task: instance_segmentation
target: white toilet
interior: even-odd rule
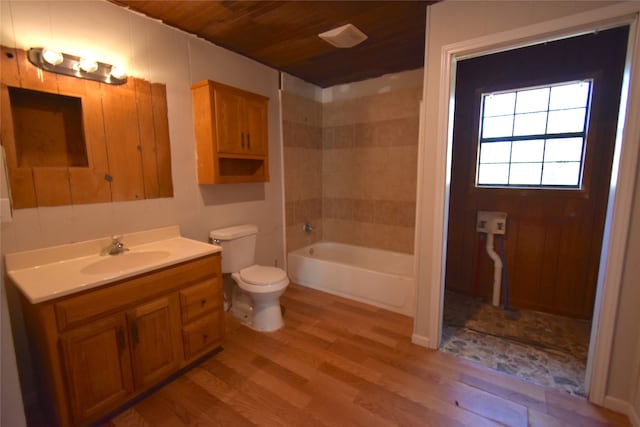
[[[222,273],[230,273],[238,288],[233,290],[227,298],[231,297],[231,313],[252,328],[259,331],[274,331],[283,327],[283,321],[279,298],[284,292],[289,282],[286,272],[280,268],[255,265],[255,257],[256,237],[258,230],[257,225],[247,224],[210,231],[210,242],[222,246]]]

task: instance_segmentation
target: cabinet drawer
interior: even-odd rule
[[[185,359],[187,360],[217,346],[221,342],[222,334],[222,310],[217,310],[188,325],[183,328],[183,346]]]
[[[217,279],[210,279],[205,282],[195,285],[180,291],[180,299],[182,314],[182,322],[185,324],[206,313],[222,307],[222,294],[221,287]]]

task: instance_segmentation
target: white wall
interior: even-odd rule
[[[285,73],[282,74],[282,86],[283,90],[321,103],[328,103],[341,100],[358,98],[378,94],[387,93],[395,90],[415,88],[419,88],[423,85],[424,75],[424,68],[387,74],[377,77],[361,81],[338,85],[325,88],[321,88],[298,78]]]
[[[436,278],[441,270],[439,248],[431,243],[440,239],[443,231],[433,225],[441,223],[444,212],[438,210],[444,199],[445,178],[439,174],[440,162],[447,156],[438,140],[438,127],[443,116],[439,104],[441,74],[443,70],[441,62],[442,47],[531,25],[605,6],[610,6],[618,2],[547,2],[525,1],[520,2],[462,1],[450,2],[446,1],[430,6],[425,59],[425,85],[424,89],[425,109],[423,126],[425,135],[421,155],[421,171],[418,197],[421,215],[418,220],[417,240],[421,260],[436,260],[432,262],[423,262],[418,271],[418,307],[414,330],[414,341],[431,346],[437,338],[429,336],[434,319],[433,314],[439,302],[431,300],[433,288],[442,285]],[[637,252],[626,250],[626,272],[622,285],[623,298],[628,297],[629,301],[622,301],[619,310],[607,394],[630,403],[631,389],[634,379],[630,374],[638,364],[638,355],[634,354],[635,344],[639,340],[637,325],[640,319],[632,307],[637,306],[640,300],[637,284]],[[636,207],[633,213],[629,248],[639,245],[640,208],[636,199]]]
[[[283,222],[283,204],[278,71],[105,1],[2,1],[0,5],[0,44],[23,49],[48,45],[67,53],[78,55],[91,52],[101,61],[124,65],[132,76],[166,84],[168,105],[174,197],[139,201],[15,210],[12,223],[2,225],[2,254],[177,224],[184,236],[206,242],[209,230],[241,223],[256,223],[259,228],[257,262],[267,265],[284,265]],[[199,186],[196,181],[196,155],[190,85],[204,79],[215,80],[269,97],[269,132],[270,182],[213,186]],[[24,359],[24,332],[15,326],[18,360]],[[16,306],[15,299],[9,295],[9,303]],[[6,340],[11,336],[3,334],[1,339]]]
[[[72,54],[94,53],[100,61],[124,64],[131,75],[166,84],[167,91],[174,191],[174,198],[115,203],[18,210],[14,212],[14,222],[5,227],[3,235],[3,253],[13,252],[179,223],[184,236],[206,241],[209,229],[245,222],[254,222],[260,227],[259,262],[272,265],[276,258],[282,264],[282,197],[278,79],[277,71],[182,32],[104,1],[1,1],[1,44],[13,47],[51,46]],[[196,165],[190,85],[204,79],[211,79],[270,97],[269,116],[270,182],[266,184],[248,184],[213,186],[198,186],[196,182]]]

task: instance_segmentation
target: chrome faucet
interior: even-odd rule
[[[120,240],[122,236],[113,236],[111,244],[105,248],[101,252],[101,256],[116,255],[129,251]]]
[[[307,223],[306,222],[303,226],[303,230],[304,234],[311,234],[311,233],[314,229],[314,228],[311,224]]]

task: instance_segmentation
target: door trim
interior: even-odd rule
[[[418,171],[418,193],[415,262],[418,299],[413,338],[414,343],[437,349],[441,335],[450,173],[456,62],[462,59],[483,55],[551,40],[570,37],[601,29],[631,24],[612,174],[597,287],[596,300],[586,379],[586,385],[591,402],[604,405],[614,332],[634,191],[640,141],[640,124],[624,117],[640,117],[640,29],[638,22],[639,3],[622,3],[517,29],[443,46],[440,58],[440,83],[438,97],[438,118],[437,139],[431,142],[431,155],[435,154],[437,161],[426,164],[426,135],[421,138]],[[425,186],[423,180],[429,166],[434,186]],[[427,113],[424,107],[420,121],[426,123]],[[425,66],[424,90],[427,91],[427,75]],[[427,38],[429,34],[429,9],[427,15]],[[431,263],[419,263],[420,259],[430,259]],[[425,223],[421,220],[432,216],[433,220]]]

